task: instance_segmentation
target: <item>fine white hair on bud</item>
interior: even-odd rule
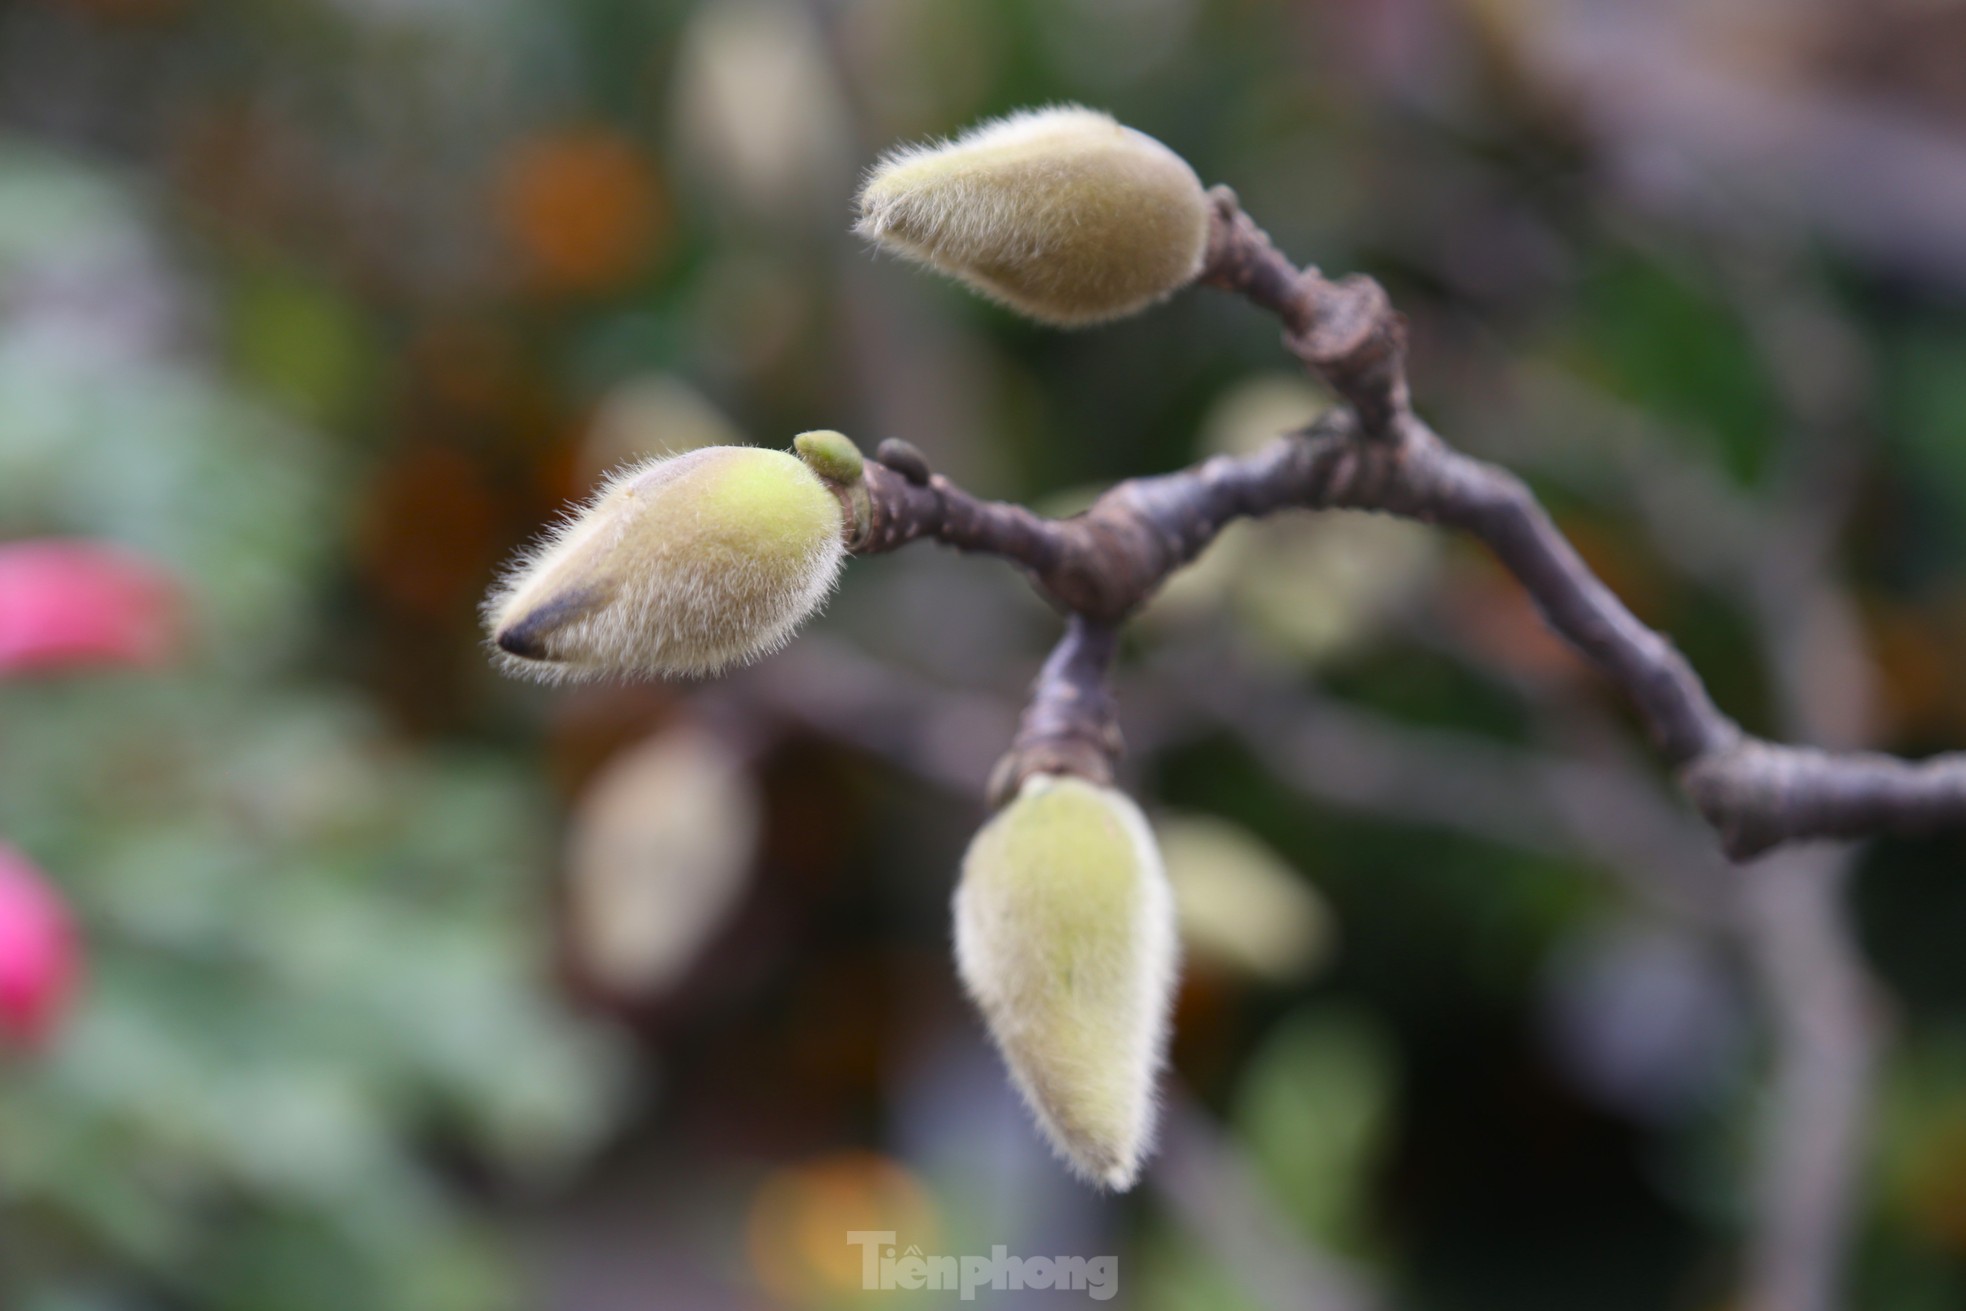
[[[721,445],[640,463],[611,478],[596,496],[518,559],[484,605],[487,626],[506,672],[552,681],[589,678],[705,674],[755,658],[781,646],[835,586],[845,553],[841,500],[799,459],[782,451]]]
[[[1134,1185],[1152,1140],[1156,1082],[1164,1057],[1179,958],[1173,900],[1150,829],[1136,806],[1123,793],[1076,778],[1038,774],[1026,781],[1016,798],[979,831],[967,851],[954,906],[958,968],[1019,1088],[1057,1152],[1078,1174],[1121,1192]]]
[[[1135,313],[1193,281],[1201,270],[1209,235],[1209,207],[1204,188],[1190,165],[1163,144],[1094,110],[1069,105],[1021,112],[982,124],[948,142],[897,149],[878,162],[860,193],[858,231],[886,248],[962,280],[978,291],[1044,323],[1068,327],[1102,322]]]

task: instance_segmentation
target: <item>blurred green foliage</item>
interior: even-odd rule
[[[102,535],[147,551],[187,584],[192,650],[179,671],[71,675],[0,685],[0,829],[55,870],[81,916],[89,951],[87,996],[69,1030],[43,1059],[17,1059],[0,1082],[0,1192],[8,1206],[7,1304],[27,1308],[480,1308],[510,1303],[512,1269],[480,1217],[460,1205],[457,1157],[509,1188],[560,1176],[592,1141],[620,1087],[620,1062],[600,1035],[573,1024],[545,992],[537,871],[547,862],[545,801],[526,771],[480,751],[408,752],[351,693],[295,676],[296,659],[330,632],[316,608],[351,488],[321,444],[195,358],[149,352],[134,330],[129,355],[102,354],[100,341],[25,315],[0,335],[0,520],[13,535]],[[17,147],[0,160],[0,290],[60,271],[79,281],[163,274],[142,262],[155,219],[129,189],[100,172]],[[303,347],[290,358],[321,362],[322,302],[292,295],[255,304]]]

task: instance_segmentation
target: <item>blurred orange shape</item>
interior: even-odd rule
[[[559,293],[599,292],[617,288],[652,264],[665,231],[665,207],[661,187],[651,163],[629,139],[602,127],[578,127],[540,135],[518,144],[506,159],[498,184],[497,209],[507,234],[524,261],[529,278],[542,290]]]
[[[497,553],[494,532],[497,508],[479,465],[466,453],[444,447],[423,445],[406,451],[376,477],[364,510],[360,546],[365,569],[378,594],[406,613],[442,618],[463,614],[463,599],[476,594]]]
[[[1954,643],[1947,642],[1947,634],[1928,615],[1904,605],[1877,598],[1867,606],[1868,644],[1881,678],[1881,693],[1887,717],[1895,733],[1913,735],[1934,730],[1940,724],[1959,721],[1959,700],[1954,691]]]
[[[1552,632],[1518,582],[1489,558],[1464,549],[1450,555],[1455,574],[1438,592],[1443,614],[1452,631],[1480,657],[1525,677],[1561,684],[1576,680],[1586,670],[1579,656]]]
[[[1905,1183],[1905,1197],[1913,1226],[1920,1236],[1934,1246],[1956,1253],[1966,1251],[1966,1168],[1966,1120],[1954,1115],[1932,1131],[1920,1158]]]
[[[874,1152],[853,1151],[823,1157],[771,1174],[754,1195],[748,1219],[748,1243],[754,1274],[769,1294],[790,1303],[808,1303],[863,1289],[865,1247],[849,1241],[848,1234],[891,1232],[899,1250],[914,1245],[934,1252],[939,1226],[932,1198],[917,1178],[899,1163]]]
[[[178,601],[175,583],[157,566],[142,556],[104,543],[77,540],[37,539],[0,545],[0,676],[86,666],[154,666],[168,659],[176,645]]]

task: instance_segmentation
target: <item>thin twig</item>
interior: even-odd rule
[[[1242,294],[1284,320],[1286,343],[1350,403],[1252,456],[1215,458],[1177,473],[1122,482],[1081,515],[1052,521],[1019,506],[981,501],[941,476],[869,463],[870,525],[855,550],[872,555],[922,539],[1011,559],[1059,609],[1105,625],[1120,622],[1233,520],[1291,509],[1361,508],[1458,528],[1481,540],[1528,591],[1548,624],[1626,694],[1730,858],[1743,861],[1790,841],[1918,831],[1966,822],[1966,753],[1913,762],[1871,752],[1832,752],[1751,738],[1716,707],[1693,669],[1667,638],[1641,623],[1586,565],[1526,486],[1510,473],[1453,451],[1410,409],[1403,369],[1403,326],[1376,284],[1354,277],[1335,283],[1289,264],[1220,190],[1207,282]]]
[[[1074,614],[1065,633],[1039,673],[1010,751],[995,770],[988,793],[992,805],[1001,805],[1013,798],[1024,781],[1034,774],[1070,774],[1108,785],[1122,746],[1110,676],[1118,641],[1116,628]]]
[[[1406,725],[1294,686],[1285,686],[1251,661],[1211,647],[1204,655],[1162,657],[1149,687],[1167,719],[1190,721],[1158,726],[1163,739],[1185,729],[1228,729],[1279,782],[1318,802],[1364,814],[1438,827],[1527,852],[1592,861],[1613,875],[1630,894],[1676,916],[1698,924],[1726,925],[1734,913],[1733,883],[1701,827],[1636,769],[1508,745],[1466,732]]]

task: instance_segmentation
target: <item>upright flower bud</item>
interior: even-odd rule
[[[32,1047],[44,1041],[66,1011],[78,973],[77,947],[68,911],[60,896],[22,854],[0,843],[0,1036],[13,1044]]]
[[[960,975],[983,1014],[1018,1086],[1056,1150],[1077,1173],[1118,1191],[1132,1187],[1150,1143],[1155,1112],[1154,1083],[1164,1055],[1178,955],[1172,897],[1148,825],[1124,794],[1075,778],[1037,774],[977,835],[966,854],[955,904],[955,937]]]
[[[551,680],[610,676],[702,674],[756,658],[782,645],[799,623],[819,607],[836,580],[845,554],[841,501],[802,461],[784,452],[725,445],[649,461],[613,478],[589,504],[519,560],[485,604],[488,625],[509,671]]]
[[[962,280],[978,291],[1042,322],[1064,327],[1089,324],[1133,314],[1193,281],[1201,269],[1209,233],[1209,208],[1203,186],[1188,164],[1164,145],[1093,110],[1064,105],[989,121],[942,145],[909,147],[890,153],[877,165],[860,194],[858,231],[885,247]]]

